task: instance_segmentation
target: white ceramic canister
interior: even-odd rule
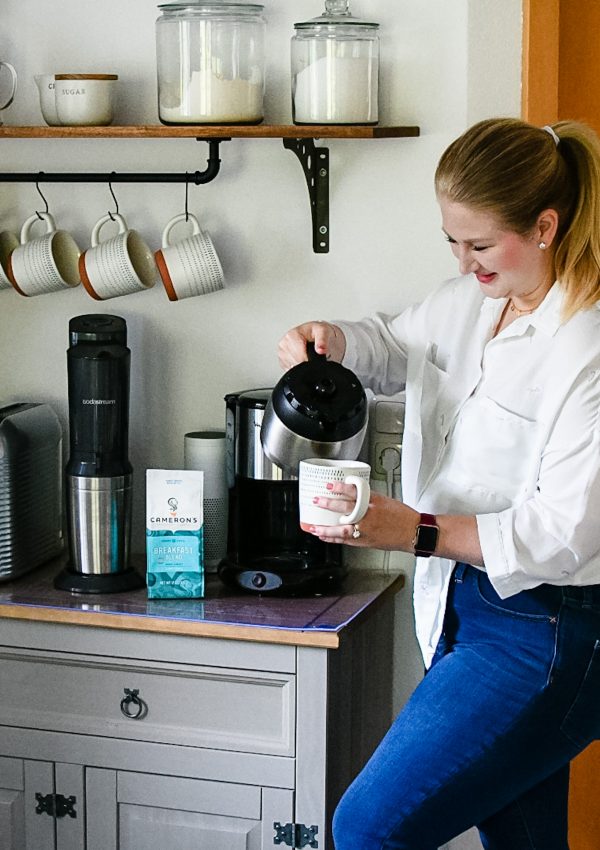
[[[159,119],[164,124],[184,124],[188,123],[219,124],[259,123],[263,118],[265,52],[264,45],[266,24],[262,14],[263,6],[241,2],[190,0],[190,2],[175,2],[160,5],[161,14],[156,23],[156,34]]]
[[[114,111],[115,89],[119,76],[115,74],[55,74],[55,98],[57,119],[59,124],[65,126],[103,126],[112,123]]]
[[[291,47],[292,103],[293,122],[297,124],[374,124],[378,122],[379,24],[358,19],[350,13],[348,0],[325,0],[325,11],[320,17],[304,22],[296,23]]]

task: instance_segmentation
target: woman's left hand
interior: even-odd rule
[[[354,524],[325,526],[320,525],[310,526],[309,532],[326,542],[387,550],[412,551],[415,529],[419,519],[419,513],[398,500],[371,491],[368,510],[364,517]],[[332,494],[340,494],[344,499],[318,497],[314,505],[340,513],[350,514],[356,503],[356,488],[349,484],[337,483],[332,486]]]

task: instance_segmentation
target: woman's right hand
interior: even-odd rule
[[[284,370],[288,370],[299,363],[308,360],[306,345],[310,342],[314,343],[316,353],[326,355],[328,359],[341,362],[345,354],[346,342],[343,332],[337,325],[322,321],[304,323],[291,329],[279,342],[278,351],[279,363]]]

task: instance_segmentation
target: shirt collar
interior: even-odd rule
[[[564,301],[564,293],[557,281],[552,286],[535,312],[525,317],[528,321],[522,323],[519,329],[524,332],[530,325],[550,336],[554,335],[562,324],[561,314]],[[501,315],[509,299],[495,299],[485,296],[481,308],[489,321],[495,322],[499,321]],[[510,327],[514,327],[515,322]]]

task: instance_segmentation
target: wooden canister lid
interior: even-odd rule
[[[118,75],[114,74],[55,74],[55,80],[114,80],[118,79]]]

